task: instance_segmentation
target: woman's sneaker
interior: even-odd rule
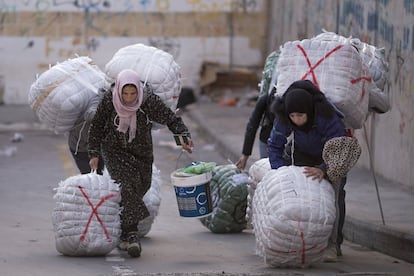
[[[121,250],[123,251],[127,251],[127,246],[128,248],[129,243],[127,239],[127,237],[125,237],[121,236],[120,241],[117,247]]]
[[[127,251],[129,256],[134,257],[140,257],[141,253],[141,246],[139,238],[138,232],[130,232],[129,231],[127,240],[128,242]]]
[[[329,244],[327,248],[325,249],[323,257],[323,262],[336,262],[338,261],[337,254],[337,250],[336,245],[332,244]]]

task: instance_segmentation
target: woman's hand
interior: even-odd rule
[[[250,156],[244,155],[242,155],[239,160],[235,163],[236,167],[240,170],[244,170],[246,166],[247,161],[249,157]]]
[[[98,168],[99,158],[97,157],[92,157],[89,162],[89,165],[92,171],[96,171]]]
[[[192,153],[193,145],[192,139],[188,137],[188,142],[187,144],[183,143],[182,145],[182,149],[188,152],[188,153]]]
[[[304,167],[304,173],[306,177],[312,177],[312,180],[319,180],[320,183],[322,179],[323,179],[325,174],[323,170],[319,168],[315,167]]]

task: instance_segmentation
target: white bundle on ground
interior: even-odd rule
[[[58,63],[46,71],[42,73],[30,87],[28,100],[30,106],[36,114],[41,122],[54,132],[60,134],[70,131],[74,127],[75,123],[88,109],[92,102],[97,102],[95,98],[99,98],[98,90],[105,87],[105,74],[93,62],[89,57],[81,56]]]
[[[270,165],[269,158],[262,158],[253,163],[249,169],[249,176],[251,180],[252,181],[248,183],[248,190],[247,203],[246,214],[247,228],[252,228],[252,202],[255,190],[256,190],[257,185],[262,179],[265,174],[271,169]]]
[[[142,82],[148,82],[154,90],[154,93],[161,97],[166,106],[175,111],[181,89],[181,80],[180,67],[174,60],[172,55],[160,49],[142,44],[134,44],[119,49],[105,67],[105,72],[109,82],[114,82],[119,72],[125,69],[131,69],[137,72],[140,77]]]
[[[384,113],[390,110],[390,106],[389,97],[386,91],[387,88],[389,67],[385,57],[385,49],[376,47],[360,41],[358,38],[346,38],[331,32],[324,32],[313,38],[319,40],[334,41],[338,41],[342,43],[349,43],[358,49],[359,54],[361,57],[363,62],[369,69],[372,81],[370,90],[369,91],[369,109],[379,113]]]
[[[56,205],[52,213],[52,221],[55,234],[56,246],[57,251],[65,255],[72,256],[99,256],[107,254],[117,246],[121,232],[120,223],[120,202],[121,198],[120,194],[119,187],[114,181],[107,176],[98,175],[97,173],[90,173],[70,177],[60,183],[53,198],[55,199]]]
[[[139,236],[144,237],[150,230],[153,223],[155,219],[158,214],[161,201],[161,197],[160,193],[162,181],[161,180],[160,172],[153,163],[152,174],[152,180],[150,188],[144,196],[143,200],[150,214],[150,216],[139,222],[138,228]]]
[[[271,168],[269,160],[269,158],[263,158],[254,162],[249,169],[249,175],[252,179],[253,181],[257,183],[261,181],[264,176]]]
[[[276,267],[306,267],[322,260],[322,254],[327,245],[332,230],[336,215],[334,190],[329,182],[325,180],[319,182],[306,177],[303,173],[303,167],[291,166],[285,166],[275,170],[270,170],[258,185],[253,198],[253,224],[256,243],[256,253],[263,257],[266,264]]]
[[[370,75],[368,69],[363,62],[356,48],[349,43],[337,41],[329,41],[313,39],[307,39],[300,41],[290,41],[285,43],[281,49],[281,53],[279,57],[277,65],[278,77],[276,86],[278,95],[282,95],[294,81],[308,79],[312,81],[326,96],[345,116],[344,121],[347,126],[354,129],[358,129],[362,127],[368,114],[368,104],[371,81]]]

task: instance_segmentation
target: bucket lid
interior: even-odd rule
[[[199,185],[204,184],[210,181],[212,177],[212,172],[210,171],[202,174],[196,175],[196,174],[189,176],[184,176],[176,175],[176,171],[174,171],[171,175],[171,181],[174,186],[182,187],[195,186]]]

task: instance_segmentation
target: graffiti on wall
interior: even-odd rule
[[[81,11],[90,12],[92,11],[97,12],[107,11],[114,12],[126,12],[130,11],[137,12],[214,12],[226,12],[230,11],[249,12],[260,10],[263,1],[259,0],[138,0],[125,0],[121,1],[117,0],[26,0],[22,1],[6,0],[0,1],[0,12],[10,11],[17,12],[27,11],[70,12],[77,12]]]
[[[22,1],[0,0],[0,16],[6,14],[0,22],[0,28],[6,28],[4,24],[6,20],[18,22],[15,16],[20,12],[29,12],[31,17],[32,25],[42,29],[46,36],[45,50],[46,58],[53,54],[61,58],[68,58],[75,54],[90,55],[99,50],[102,38],[110,36],[100,22],[115,22],[115,19],[122,23],[126,13],[139,12],[144,14],[149,13],[171,13],[177,11],[192,12],[203,14],[198,18],[205,21],[211,12],[231,11],[236,12],[253,12],[259,10],[264,2],[260,0],[175,0],[173,4],[171,0],[125,0],[121,1],[109,0],[26,0]],[[70,44],[56,43],[60,41],[59,33],[53,31],[55,25],[71,19],[65,14],[69,12],[82,13],[83,26],[72,32]],[[178,57],[180,52],[179,42],[173,37],[164,34],[159,37],[149,38],[150,44],[171,53],[174,57]],[[30,38],[30,28],[22,26],[20,31],[16,36],[29,38],[24,50],[29,50],[35,46],[35,40]],[[129,37],[128,28],[124,28],[118,36]]]
[[[414,81],[411,77],[414,73],[408,65],[414,62],[412,57],[414,50],[414,24],[410,25],[402,24],[404,17],[409,18],[408,22],[413,22],[411,18],[414,16],[414,0],[404,0],[402,8],[403,14],[399,14],[399,21],[392,20],[389,15],[389,5],[394,4],[388,0],[372,1],[372,6],[363,5],[363,2],[350,0],[344,2],[342,7],[341,24],[343,28],[343,32],[348,36],[358,37],[363,41],[370,44],[375,45],[380,41],[381,47],[385,47],[387,51],[386,58],[389,63],[390,71],[388,89],[392,89],[390,97],[393,101],[393,107],[399,115],[399,128],[400,134],[404,134],[408,125],[409,127],[414,119],[411,107],[414,103]]]

